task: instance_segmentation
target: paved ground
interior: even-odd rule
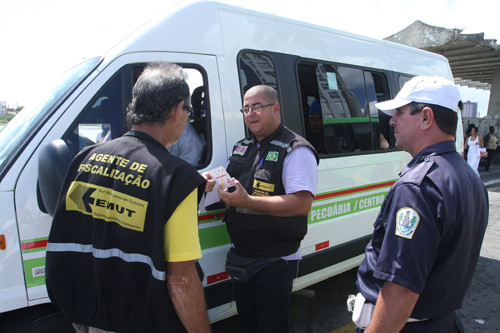
[[[494,184],[499,183],[500,183],[500,164],[495,164],[490,166],[490,170],[488,171],[484,171],[484,167],[482,166],[479,167],[479,172],[481,179],[483,182],[487,187]]]
[[[500,182],[500,175],[496,180],[495,185],[490,185],[489,190],[490,211],[489,222],[482,248],[480,257],[472,283],[464,301],[463,308],[458,312],[465,326],[467,332],[496,332],[500,331],[500,265]]]

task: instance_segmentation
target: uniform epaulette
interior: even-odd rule
[[[426,156],[421,159],[416,167],[412,168],[402,175],[401,182],[404,183],[412,183],[419,186],[431,168],[435,164],[434,159],[428,156]]]
[[[254,142],[254,139],[252,138],[245,138],[237,142],[236,143],[234,146],[235,147],[239,145],[240,144],[244,144],[248,145]]]

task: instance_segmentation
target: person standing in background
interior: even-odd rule
[[[495,135],[495,129],[494,125],[489,127],[489,132],[485,139],[485,143],[484,143],[486,147],[488,155],[486,160],[485,171],[489,171],[490,165],[497,148],[498,144],[498,139]]]
[[[473,126],[471,129],[471,133],[465,142],[464,149],[468,149],[467,156],[467,162],[475,172],[479,176],[478,168],[481,157],[480,148],[484,148],[483,139],[479,136],[477,127]]]

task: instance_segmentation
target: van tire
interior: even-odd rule
[[[0,314],[0,332],[11,333],[74,333],[75,331],[70,322],[64,318],[62,313],[52,304],[44,304]]]

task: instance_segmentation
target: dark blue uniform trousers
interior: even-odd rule
[[[235,295],[241,332],[244,333],[286,333],[291,332],[289,317],[289,310],[293,281],[297,274],[298,266],[298,261],[294,260],[288,261],[281,259],[269,264],[254,276],[249,282],[244,284],[236,282],[234,284]]]

